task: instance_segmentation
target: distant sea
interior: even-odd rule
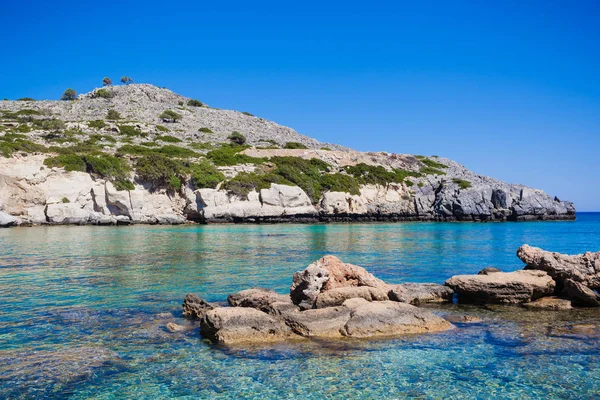
[[[490,265],[509,272],[524,267],[514,253],[522,243],[564,253],[600,251],[600,213],[578,213],[576,222],[339,224],[321,225],[249,225],[13,228],[0,231],[0,398],[137,398],[255,398],[259,399],[384,398],[600,398],[600,309],[582,309],[566,312],[536,312],[514,307],[437,306],[431,310],[441,315],[466,314],[482,317],[483,323],[457,325],[457,329],[441,333],[371,341],[310,341],[259,348],[224,348],[203,342],[196,329],[186,333],[169,333],[165,323],[191,324],[180,317],[182,297],[191,291],[210,301],[225,301],[227,294],[253,286],[272,288],[283,294],[288,291],[292,274],[325,254],[333,254],[345,261],[363,266],[386,282],[442,282],[456,273],[474,273]]]

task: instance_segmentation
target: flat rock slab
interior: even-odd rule
[[[430,312],[408,304],[390,301],[371,302],[356,298],[345,301],[344,305],[352,310],[348,321],[342,329],[342,334],[349,337],[364,338],[384,336],[390,336],[419,333],[444,331],[453,328],[452,324],[440,317]]]
[[[592,289],[600,289],[600,252],[587,252],[583,254],[573,255],[568,255],[555,252],[551,252],[535,247],[524,245],[517,250],[517,255],[526,265],[526,269],[539,270],[545,271],[562,285],[568,279],[579,282]]]
[[[250,288],[228,296],[228,303],[234,307],[248,307],[253,308],[272,314],[280,314],[282,310],[293,310],[298,308],[292,303],[290,296],[279,294],[271,290],[262,288]]]
[[[570,300],[560,298],[551,296],[552,297],[543,297],[539,299],[532,302],[522,304],[524,308],[535,310],[551,310],[555,311],[572,309],[572,305]]]
[[[405,283],[403,284],[390,286],[388,294],[390,300],[416,305],[424,303],[451,302],[453,297],[454,292],[450,287],[442,285],[430,283]]]
[[[283,319],[269,315],[257,309],[244,307],[221,307],[208,311],[202,320],[200,326],[202,336],[216,343],[224,344],[253,343],[261,343],[276,342],[290,339],[294,335],[292,331],[285,323]]]
[[[351,309],[342,305],[341,307],[332,307],[320,309],[313,309],[300,312],[286,314],[284,318],[286,323],[292,330],[296,334],[306,337],[311,337],[338,338],[342,337],[342,331],[348,320],[350,319]]]
[[[315,305],[316,308],[320,308],[340,306],[347,300],[353,298],[361,298],[370,301],[381,301],[388,300],[388,294],[385,289],[362,286],[356,287],[352,286],[350,287],[341,287],[325,291],[319,294],[316,300]]]
[[[458,295],[458,302],[482,304],[516,304],[530,302],[544,296],[551,295],[554,290],[556,285],[553,279],[544,271],[523,270],[508,273],[502,272],[497,272],[485,275],[460,275],[454,276],[446,281],[445,284],[453,289]]]

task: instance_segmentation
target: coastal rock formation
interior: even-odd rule
[[[8,227],[16,225],[18,225],[19,222],[17,218],[5,213],[1,211],[0,212],[0,227]]]
[[[595,291],[580,282],[575,281],[571,279],[566,279],[563,284],[563,289],[561,293],[564,296],[572,300],[575,304],[588,307],[600,307],[600,295]]]
[[[457,293],[459,302],[485,304],[514,304],[530,302],[539,298],[553,293],[556,285],[553,279],[546,272],[541,271],[522,270],[508,273],[502,272],[497,272],[486,275],[456,275],[446,281],[444,284],[450,287]]]
[[[275,317],[254,308],[242,307],[220,307],[207,312],[201,321],[201,332],[204,337],[216,343],[227,344],[232,344],[258,342],[260,343],[281,341],[290,339],[293,334],[291,329],[286,325],[283,319]]]
[[[363,299],[356,298],[345,301],[344,305],[352,310],[350,318],[343,328],[342,335],[359,338],[381,336],[399,335],[413,333],[436,332],[447,330],[453,327],[448,321],[429,312],[408,304],[390,301],[370,302]]]
[[[405,283],[403,284],[391,286],[388,295],[390,300],[417,305],[424,303],[431,303],[448,302],[452,301],[454,291],[449,287],[442,285],[430,283]]]
[[[517,251],[517,255],[526,265],[525,269],[545,271],[556,280],[561,288],[568,279],[578,282],[592,289],[600,289],[600,252],[587,252],[583,254],[575,255],[567,255],[555,252],[551,252],[527,245],[523,245]]]
[[[359,152],[334,144],[323,143],[275,123],[241,112],[211,108],[202,103],[189,99],[165,89],[143,83],[100,89],[81,95],[76,102],[56,101],[0,101],[0,187],[0,211],[8,215],[0,218],[0,226],[50,224],[178,224],[188,221],[204,223],[233,222],[426,221],[481,221],[575,219],[574,204],[548,195],[542,191],[476,174],[450,159],[378,152]],[[217,172],[207,183],[200,172],[194,180],[189,176],[164,177],[155,182],[139,173],[135,162],[147,154],[179,160],[185,163],[207,162]],[[118,186],[112,171],[96,171],[83,158],[99,153],[106,159],[114,156],[129,167]],[[242,133],[249,148],[240,145],[238,153],[212,157],[210,152],[229,148],[229,137],[234,131]],[[318,172],[291,168],[298,160],[307,160],[320,166]],[[307,182],[316,173],[321,178],[335,176],[336,185]],[[182,118],[165,122],[159,115],[166,110],[178,110]],[[55,159],[66,154],[83,157],[73,165]],[[238,176],[243,176],[237,186],[226,184]],[[109,118],[108,111],[122,115],[122,119]],[[353,168],[366,168],[362,174],[348,171]],[[47,158],[54,158],[54,162],[43,164]],[[392,174],[382,180],[376,177]],[[369,167],[381,168],[370,172]]]
[[[336,338],[341,338],[343,329],[350,318],[351,309],[344,306],[333,307],[318,309],[313,309],[300,312],[285,314],[285,322],[292,330],[296,334],[305,337]]]
[[[349,286],[347,287],[340,287],[327,290],[319,294],[316,299],[315,306],[317,308],[333,307],[342,305],[346,300],[354,298],[361,298],[368,301],[381,301],[388,300],[388,295],[386,289],[377,288],[366,286]]]
[[[258,288],[250,288],[228,296],[228,303],[233,307],[249,307],[257,309],[267,313],[277,315],[297,310],[297,306],[293,304],[289,295],[282,295],[268,289]]]
[[[184,299],[183,305],[183,315],[187,317],[194,318],[202,318],[206,312],[213,309],[214,307],[204,300],[198,296],[194,294],[187,294]]]
[[[293,303],[298,305],[302,310],[314,308],[318,297],[321,293],[329,290],[338,288],[367,286],[372,288],[387,289],[387,284],[366,271],[364,268],[350,264],[344,263],[335,256],[326,256],[308,266],[305,270],[294,273],[293,278],[293,283],[290,289],[290,293]],[[372,297],[378,295],[369,293],[368,296]]]

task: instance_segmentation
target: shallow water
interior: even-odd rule
[[[481,324],[457,324],[457,329],[442,333],[372,341],[345,340],[336,342],[314,341],[252,349],[222,348],[206,344],[195,329],[185,333],[168,333],[166,323],[192,324],[180,318],[182,298],[192,291],[211,301],[225,301],[227,294],[252,286],[270,287],[284,294],[289,288],[292,273],[326,254],[334,254],[346,261],[360,265],[388,282],[441,282],[457,273],[475,273],[485,266],[495,266],[508,271],[523,268],[515,253],[518,246],[525,243],[568,254],[600,249],[600,214],[580,214],[575,222],[491,223],[419,223],[323,225],[225,225],[217,226],[49,227],[0,229],[0,398],[262,398],[541,398],[598,398],[600,394],[600,310],[593,309],[564,312],[534,312],[512,307],[483,308],[451,305],[432,309],[439,314],[469,314],[484,318]]]

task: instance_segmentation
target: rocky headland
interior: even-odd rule
[[[568,220],[576,218],[573,204],[548,195],[542,191],[480,175],[447,158],[380,152],[358,152],[339,145],[322,143],[288,128],[244,112],[211,108],[198,100],[186,98],[166,89],[144,84],[100,88],[70,101],[0,101],[0,226],[51,224],[92,224],[107,225],[140,223],[161,224],[232,222],[425,221],[479,221]]]
[[[455,302],[461,304],[520,306],[525,310],[563,311],[578,307],[600,307],[600,296],[597,292],[600,280],[600,252],[572,256],[555,253],[525,245],[518,249],[518,257],[526,263],[525,269],[512,272],[504,272],[488,267],[474,275],[459,275],[451,277],[444,284],[424,283],[389,284],[377,278],[361,267],[345,263],[333,256],[326,256],[293,275],[289,295],[283,295],[264,288],[251,288],[228,296],[228,306],[212,305],[194,294],[187,294],[183,302],[184,317],[198,320],[201,336],[215,343],[230,345],[245,344],[258,344],[312,338],[338,339],[345,338],[368,338],[439,332],[455,328],[454,323],[478,323],[479,319],[469,315],[443,317],[431,305]],[[177,325],[168,328],[177,332]],[[429,303],[427,308],[419,307]]]

